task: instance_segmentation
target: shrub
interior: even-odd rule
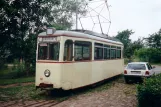
[[[143,84],[138,85],[137,90],[138,91],[137,95],[139,106],[140,107],[161,107],[161,74],[157,75],[153,77],[146,79],[145,80]]]
[[[160,63],[161,61],[161,50],[154,48],[143,48],[141,49],[140,49],[136,51],[135,52],[135,56],[139,58],[141,61],[145,61],[153,63]]]
[[[24,76],[25,76],[25,68],[24,63],[21,63],[17,60],[15,60],[13,64],[13,67],[11,73],[9,74],[11,78],[18,78]]]

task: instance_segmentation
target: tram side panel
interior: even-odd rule
[[[71,89],[69,88],[73,89],[78,88],[89,85],[90,84],[91,72],[91,62],[75,62],[77,63],[64,64],[62,68],[63,68],[62,71],[62,86],[64,90]]]
[[[121,74],[123,70],[123,60],[121,59],[117,60],[113,60],[101,61],[94,61],[92,65],[92,71],[91,84],[101,81],[105,79],[107,79],[117,75]]]
[[[114,66],[115,65],[117,64],[113,62],[115,61],[110,60],[106,60],[108,61],[104,61],[103,64],[103,79],[106,79],[114,76],[115,73],[113,72],[116,72]]]
[[[104,76],[105,80],[106,78],[110,78],[110,77],[118,75],[122,73],[123,69],[122,59],[118,59],[116,60],[109,60],[104,63],[105,65],[104,64],[105,68],[104,74],[105,78]]]
[[[91,80],[91,84],[93,84],[102,80],[103,80],[103,67],[104,69],[103,61],[93,61],[92,63],[92,67]]]

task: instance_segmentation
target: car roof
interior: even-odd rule
[[[127,63],[130,64],[147,64],[149,62],[129,62],[131,63]]]

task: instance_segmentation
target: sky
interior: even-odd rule
[[[111,24],[109,32],[109,36],[114,36],[116,35],[118,31],[122,31],[128,29],[132,30],[135,32],[130,38],[134,41],[141,37],[141,38],[146,37],[148,37],[148,35],[157,32],[161,27],[161,0],[108,0],[108,5],[110,5],[109,10],[110,8],[110,12]],[[94,8],[100,5],[100,7],[96,8],[96,10],[99,14],[100,10],[102,15],[103,15],[109,19],[109,15],[106,7],[102,11],[101,10],[104,5],[102,5],[101,4],[101,2],[97,2],[95,3],[91,3],[90,7]],[[91,18],[89,19],[81,18],[81,21],[83,25],[84,29],[86,29],[91,30],[93,26],[92,24],[92,20]],[[105,33],[106,33],[109,26],[109,23],[104,23],[105,24],[102,24],[104,34]],[[100,27],[101,26],[97,24],[92,31],[101,32]],[[95,23],[98,23],[98,17],[95,17]],[[100,21],[102,17],[103,22],[107,21],[109,20],[103,20],[102,16],[101,18],[100,16]],[[93,11],[92,15],[96,14]],[[80,29],[80,22],[78,26]],[[92,10],[90,9],[89,9],[90,11]]]

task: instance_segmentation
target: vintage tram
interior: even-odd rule
[[[58,30],[53,29],[55,28],[50,28],[45,32],[43,32],[39,34],[37,39],[36,64],[36,88],[47,89],[60,89],[67,90],[74,89],[94,84],[98,82],[102,81],[117,75],[121,74],[124,68],[123,49],[123,45],[120,41],[110,39],[105,35],[86,30],[74,30],[70,31]]]

